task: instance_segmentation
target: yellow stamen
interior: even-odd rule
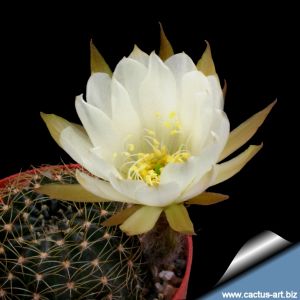
[[[135,148],[134,144],[128,144],[128,150],[129,152],[133,152]]]
[[[155,136],[156,135],[154,131],[149,129],[145,129],[146,132],[151,136]]]
[[[190,157],[190,153],[181,146],[179,150],[172,154],[169,153],[167,147],[158,142],[156,138],[145,137],[146,142],[150,145],[154,152],[148,153],[139,152],[136,156],[138,160],[129,162],[129,166],[131,164],[127,172],[127,178],[133,180],[142,180],[146,182],[149,186],[155,186],[159,185],[160,181],[160,175],[163,168],[169,163],[183,163]]]
[[[169,113],[169,119],[172,119],[176,116],[176,112],[173,111]]]
[[[160,112],[156,112],[155,115],[157,118],[161,118],[161,113]]]
[[[163,123],[166,128],[171,128],[171,123],[168,121],[166,121]]]
[[[170,133],[171,135],[172,136],[173,136],[179,133],[179,130],[175,129],[173,129],[173,131],[172,129]]]
[[[176,129],[181,129],[182,126],[180,121],[176,120],[174,124]]]

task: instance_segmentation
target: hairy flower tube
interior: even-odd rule
[[[211,55],[209,44],[196,65],[186,53],[174,54],[171,45],[161,29],[161,47],[159,56],[153,52],[148,55],[135,46],[131,54],[120,61],[112,73],[101,55],[91,42],[91,64],[92,74],[87,83],[86,100],[81,95],[76,97],[75,106],[83,126],[71,123],[64,119],[52,114],[41,114],[53,138],[73,159],[84,167],[88,172],[77,171],[78,186],[46,186],[40,191],[65,200],[88,201],[118,201],[130,204],[125,210],[114,216],[108,221],[107,225],[120,224],[123,231],[130,235],[143,233],[151,230],[163,212],[173,230],[180,232],[193,233],[193,225],[189,217],[185,204],[211,204],[227,199],[227,195],[205,192],[207,188],[224,181],[236,174],[261,149],[262,145],[251,145],[243,152],[228,161],[222,161],[247,142],[263,122],[272,108],[275,102],[253,116],[230,132],[229,121],[223,109],[224,97]]]

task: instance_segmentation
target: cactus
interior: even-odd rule
[[[142,255],[138,238],[125,236],[117,227],[104,227],[100,225],[104,221],[123,205],[114,203],[86,203],[64,202],[36,193],[36,188],[43,184],[54,182],[69,183],[75,183],[74,169],[66,167],[46,167],[22,174],[0,189],[2,201],[0,205],[0,299],[32,299],[36,300],[53,299],[142,299],[142,285],[148,275],[146,266],[142,261]]]

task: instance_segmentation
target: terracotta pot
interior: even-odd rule
[[[181,284],[174,296],[173,299],[174,300],[185,300],[186,298],[188,288],[188,284],[191,270],[193,254],[193,245],[192,236],[187,236],[187,262],[185,274],[184,276]]]
[[[192,236],[187,236],[187,262],[186,269],[182,282],[180,286],[176,292],[173,298],[173,300],[185,300],[186,298],[191,268],[192,264],[193,252],[193,247]],[[71,169],[75,169],[81,167],[77,164],[68,164],[70,165],[60,166],[49,166],[41,167],[37,169],[34,169],[20,173],[16,174],[10,176],[0,180],[0,188],[3,188],[17,177],[21,176],[20,175],[40,173],[36,171],[41,171],[46,170],[50,168],[56,168],[58,167]],[[28,183],[24,180],[24,186]],[[0,205],[2,201],[0,194]],[[19,185],[23,182],[18,182]]]

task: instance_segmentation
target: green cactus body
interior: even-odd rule
[[[141,262],[142,256],[138,237],[129,237],[125,235],[116,227],[104,227],[99,225],[117,210],[121,209],[121,204],[111,203],[85,203],[65,202],[53,199],[35,192],[37,186],[48,183],[75,183],[74,169],[51,167],[38,169],[34,172],[21,174],[0,190],[2,201],[0,205],[0,299],[32,299],[36,300],[53,299],[141,299],[142,285],[147,275],[147,267]]]

